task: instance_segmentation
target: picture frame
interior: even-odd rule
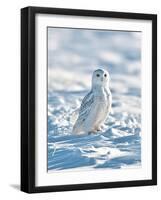
[[[73,190],[98,189],[105,188],[112,188],[123,187],[157,185],[157,15],[153,14],[131,13],[104,11],[68,9],[60,8],[30,7],[21,8],[21,190],[28,193],[47,192],[53,192]],[[48,20],[55,24],[56,28],[58,24],[62,27],[72,28],[73,24],[76,23],[76,28],[92,29],[92,28],[98,30],[97,24],[101,23],[103,28],[107,20],[114,20],[111,22],[118,25],[118,30],[122,29],[121,27],[124,22],[128,21],[128,26],[130,26],[131,21],[137,21],[133,28],[134,29],[138,26],[145,28],[145,34],[142,38],[142,43],[147,44],[146,48],[149,49],[147,54],[142,53],[141,60],[145,59],[145,63],[149,63],[147,68],[144,72],[146,78],[151,79],[150,88],[146,89],[146,81],[144,88],[152,94],[145,97],[149,103],[145,108],[149,108],[151,115],[146,119],[149,124],[151,124],[149,132],[149,139],[147,139],[151,145],[150,155],[146,156],[145,160],[151,160],[149,166],[143,170],[143,175],[141,175],[136,178],[126,180],[122,179],[111,181],[99,178],[103,181],[90,181],[90,172],[85,172],[88,180],[80,180],[84,176],[78,171],[77,173],[79,177],[75,178],[67,172],[61,171],[55,173],[52,177],[62,173],[66,179],[71,179],[69,185],[67,180],[61,183],[57,184],[56,182],[52,184],[54,178],[50,179],[50,185],[46,177],[42,176],[40,182],[46,182],[43,184],[37,184],[36,181],[41,174],[41,170],[36,169],[42,163],[42,160],[36,161],[40,149],[35,147],[40,145],[41,141],[35,133],[39,131],[37,120],[38,116],[43,116],[43,112],[39,111],[39,115],[37,114],[39,106],[43,107],[42,102],[37,102],[37,97],[38,91],[37,87],[40,82],[36,80],[39,75],[41,76],[37,70],[37,65],[42,54],[41,49],[39,54],[39,48],[45,48],[44,52],[46,52],[46,47],[44,44],[47,44],[46,36],[43,38],[37,34],[41,32],[42,28],[51,26],[51,23],[48,24]],[[47,92],[43,87],[47,84],[48,74],[44,74],[47,79],[41,77],[41,87],[42,91]],[[47,64],[41,68],[46,69],[47,65],[48,67],[47,55],[42,63],[47,63]],[[46,43],[39,46],[39,42],[44,39]],[[63,22],[64,18],[69,18],[69,21]],[[47,109],[47,104],[43,109],[45,113]],[[147,171],[150,175],[145,176],[144,172]],[[145,24],[144,23],[150,24],[147,29]],[[49,34],[48,33],[45,28],[44,34]],[[40,21],[35,17],[40,16]],[[147,55],[150,55],[150,60],[148,60]],[[57,16],[61,16],[60,17],[57,22]],[[144,155],[144,149],[142,149],[142,154]],[[102,20],[106,20],[103,25]],[[142,80],[142,85],[144,82],[144,77]],[[44,133],[44,138],[46,138],[46,133]],[[151,44],[148,38],[148,36],[151,40]],[[46,102],[48,96],[46,93]],[[88,23],[89,28],[85,25]],[[47,161],[47,154],[42,154],[46,156]],[[124,175],[128,174],[127,170]],[[49,18],[45,17],[49,14]],[[51,16],[55,16],[54,20]],[[146,34],[146,30],[150,31]],[[102,174],[98,170],[98,174]],[[145,116],[142,113],[142,118]],[[50,173],[46,176],[51,176]],[[37,32],[39,26],[41,27]],[[105,177],[105,171],[103,173]],[[149,75],[148,72],[148,67],[149,69]],[[97,21],[99,17],[99,22]],[[97,20],[93,22],[92,20]]]

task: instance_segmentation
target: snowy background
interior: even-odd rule
[[[110,168],[115,169],[122,168],[137,167],[141,167],[141,76],[141,33],[131,32],[109,31],[87,30],[78,29],[48,28],[48,172],[59,170],[82,170]],[[107,129],[103,132],[99,132],[98,134],[77,136],[72,134],[72,128],[77,116],[75,111],[80,107],[81,101],[85,95],[89,92],[91,85],[91,80],[92,72],[98,68],[103,68],[109,71],[111,78],[110,87],[113,98],[112,108],[113,112],[106,121]]]

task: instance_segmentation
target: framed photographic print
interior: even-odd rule
[[[155,185],[157,181],[157,16],[153,14],[142,14],[87,10],[34,7],[21,8],[21,190],[29,193],[42,192],[74,190]]]

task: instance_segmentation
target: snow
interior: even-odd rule
[[[141,33],[113,31],[102,31],[74,29],[48,28],[48,172],[63,170],[77,170],[102,169],[135,168],[141,166],[141,77]],[[103,132],[99,132],[95,134],[76,135],[72,135],[72,128],[77,117],[80,105],[83,98],[89,91],[91,86],[91,76],[93,71],[98,68],[103,68],[109,71],[111,77],[110,86],[113,98],[112,109],[114,110],[106,120],[106,127]]]

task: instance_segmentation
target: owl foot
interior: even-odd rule
[[[103,124],[101,126],[102,131],[103,130],[107,129],[107,126]]]
[[[94,129],[94,130],[89,131],[88,134],[89,135],[97,133],[97,130]]]
[[[91,134],[94,134],[100,131],[102,131],[101,127],[98,127],[88,132],[89,136]]]
[[[100,126],[98,129],[97,127],[97,130],[98,132],[103,130],[102,129]]]
[[[97,126],[95,129],[97,132],[102,131],[102,126]]]

